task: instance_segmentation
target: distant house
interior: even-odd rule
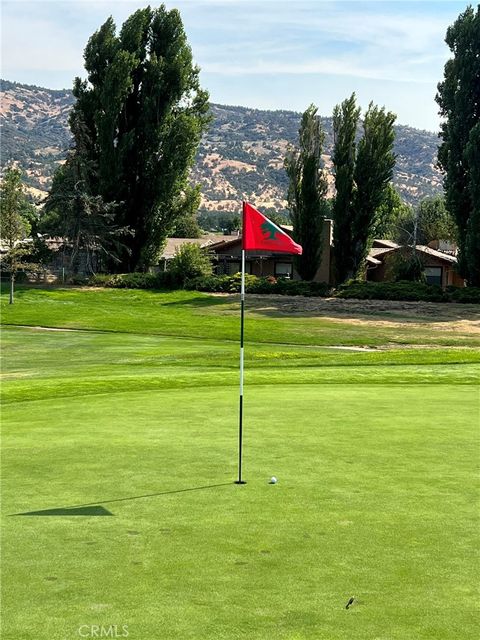
[[[416,250],[423,262],[426,282],[444,287],[452,285],[460,287],[464,286],[464,281],[456,271],[457,258],[451,248],[447,253],[427,246],[417,245]],[[292,255],[248,251],[246,255],[246,272],[261,277],[271,276],[301,279],[295,269]],[[367,257],[365,277],[370,281],[389,281],[393,276],[391,268],[392,264],[392,257],[402,249],[401,245],[389,240],[375,239]],[[241,254],[242,242],[241,237],[227,237],[210,245],[209,249],[214,256],[217,274],[235,274],[241,270]],[[324,222],[323,246],[321,263],[314,279],[319,282],[334,283],[333,264],[333,221],[327,218]],[[292,226],[282,225],[281,228],[288,233],[292,233]]]
[[[209,249],[217,243],[230,240],[238,240],[238,235],[232,236],[209,235],[198,238],[167,238],[166,242],[159,260],[159,266],[160,270],[166,270],[168,263],[176,254],[180,247],[186,244],[197,244],[202,248]]]
[[[415,249],[424,266],[424,274],[427,283],[439,285],[443,287],[450,286],[464,287],[464,279],[456,272],[457,257],[450,252],[445,252],[423,245],[416,245]],[[392,279],[392,266],[394,257],[403,247],[391,241],[376,239],[373,244],[368,254],[366,264],[366,280],[371,281],[382,282]]]
[[[261,277],[269,276],[296,279],[301,279],[295,269],[292,255],[281,253],[248,251],[246,255],[246,272]],[[215,260],[215,270],[218,275],[231,275],[241,271],[241,261],[242,239],[240,235],[236,237],[228,237],[216,242],[208,247]],[[333,235],[332,234],[332,220],[326,218],[324,222],[323,237],[323,245],[321,262],[314,279],[319,282],[331,282],[331,264]],[[281,225],[282,229],[291,235],[293,228],[288,225]]]

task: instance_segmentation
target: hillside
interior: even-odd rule
[[[288,146],[296,142],[301,114],[289,111],[264,111],[242,107],[211,104],[213,120],[210,130],[203,139],[192,175],[193,180],[202,184],[202,209],[212,211],[237,211],[241,199],[247,199],[260,206],[282,210],[286,207],[285,196],[287,180],[282,161]],[[55,169],[63,160],[69,145],[68,114],[74,101],[71,91],[58,91],[6,81],[2,81],[2,95],[0,118],[2,128],[1,155],[2,166],[12,160],[17,161],[26,173],[28,183],[34,195],[41,196],[48,188]],[[395,151],[397,155],[394,183],[406,201],[415,204],[424,197],[441,192],[441,175],[435,166],[438,139],[435,134],[404,126],[397,126]],[[331,168],[332,132],[332,118],[322,118],[326,133],[325,166]]]

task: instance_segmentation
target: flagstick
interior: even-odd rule
[[[244,367],[244,317],[245,295],[245,249],[242,248],[242,259],[241,282],[241,321],[240,344],[240,383],[239,406],[239,448],[238,471],[238,480],[235,481],[236,484],[247,484],[242,478],[242,459],[243,437],[243,389]]]

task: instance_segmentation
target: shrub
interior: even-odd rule
[[[465,303],[480,304],[480,288],[476,287],[466,287],[462,288],[456,287],[448,287],[447,292],[452,302]]]
[[[260,278],[254,275],[246,274],[245,279],[245,288],[247,293],[263,294],[297,295],[310,296],[325,296],[329,294],[330,290],[329,286],[325,283],[297,281],[279,278],[278,280],[270,276],[264,278]],[[188,280],[185,284],[185,288],[209,292],[215,292],[236,293],[240,292],[241,282],[241,274],[236,274],[232,276],[213,276],[196,278]]]
[[[176,253],[169,266],[169,270],[179,282],[183,284],[190,279],[209,276],[212,274],[212,262],[210,256],[199,245],[192,243],[187,243],[177,248]]]
[[[102,286],[110,288],[152,289],[171,289],[178,288],[180,284],[175,274],[168,272],[160,272],[155,274],[138,272],[123,274],[98,274],[93,276],[88,280],[88,284],[95,286]]]

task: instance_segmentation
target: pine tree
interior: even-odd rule
[[[174,9],[169,11],[162,4],[158,9],[142,8],[130,16],[117,34],[113,19],[109,18],[89,40],[84,55],[87,80],[76,78],[73,92],[76,99],[70,122],[71,128],[79,119],[88,131],[87,156],[78,160],[87,164],[86,172],[92,197],[101,197],[104,203],[117,203],[114,220],[117,228],[130,228],[131,236],[124,238],[128,250],[120,254],[120,262],[110,266],[120,271],[144,269],[157,260],[163,242],[183,212],[182,205],[188,201],[188,177],[200,139],[208,124],[208,94],[199,86],[199,70],[193,63],[191,50],[187,42],[179,12]]]
[[[315,106],[311,105],[303,114],[299,134],[299,148],[290,150],[285,160],[285,166],[289,180],[288,202],[293,226],[293,237],[303,248],[303,255],[295,257],[295,266],[302,280],[313,280],[321,262],[323,224],[327,208],[325,197],[328,189],[328,184],[322,165],[321,155],[325,136],[321,126],[321,122]]]
[[[480,6],[475,10],[470,6],[457,19],[453,25],[448,28],[445,41],[454,55],[445,65],[443,82],[439,83],[436,99],[440,107],[440,114],[444,119],[441,125],[441,137],[443,141],[439,149],[438,158],[439,164],[445,173],[444,185],[448,208],[454,217],[458,228],[459,256],[459,271],[466,278],[469,285],[480,286],[480,200],[479,186],[480,162],[479,140],[480,136]]]

